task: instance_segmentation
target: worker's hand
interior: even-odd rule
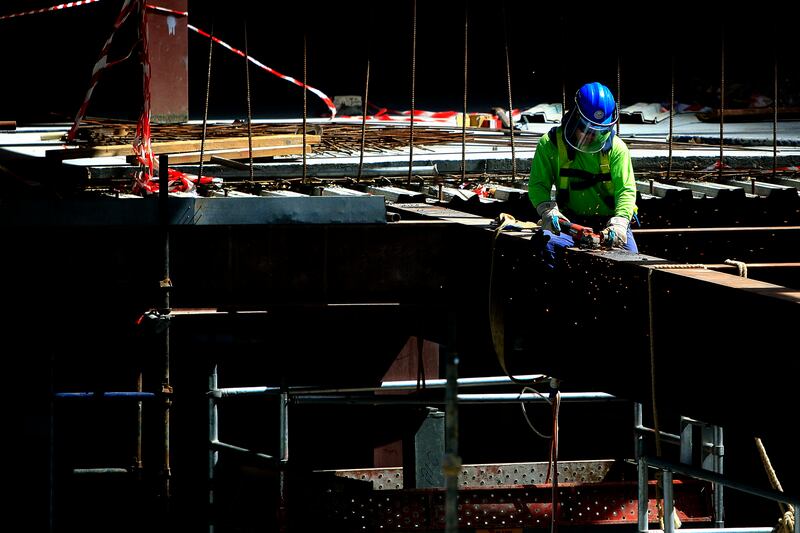
[[[629,221],[622,217],[617,217],[615,216],[610,219],[605,229],[600,232],[603,237],[603,242],[609,246],[622,247],[627,244],[627,234],[629,225]]]
[[[541,217],[540,225],[543,230],[547,230],[556,235],[560,235],[561,231],[559,219],[569,222],[566,216],[561,213],[556,202],[541,202],[536,208],[538,213]]]

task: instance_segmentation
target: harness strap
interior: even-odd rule
[[[553,127],[548,133],[549,140],[557,145],[558,153],[558,176],[556,180],[557,202],[563,206],[568,205],[571,188],[578,191],[587,189],[591,187],[597,187],[599,198],[612,210],[615,204],[614,195],[614,187],[611,180],[609,152],[613,143],[614,130],[598,155],[600,172],[596,174],[580,169],[572,169],[571,165],[575,158],[575,149],[559,138],[559,127]]]

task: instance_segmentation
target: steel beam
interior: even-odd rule
[[[504,338],[506,363],[521,372],[552,375],[586,390],[601,389],[619,397],[644,403],[646,412],[651,411],[654,396],[660,409],[722,426],[746,427],[755,433],[781,435],[786,415],[775,405],[795,405],[795,377],[800,374],[800,360],[788,354],[796,344],[795,329],[800,317],[800,290],[701,268],[686,268],[683,264],[653,256],[623,252],[568,249],[555,271],[546,270],[535,256],[530,231],[500,235],[486,252],[492,256],[491,288]],[[758,235],[762,255],[796,255],[797,228],[761,228],[755,231],[725,232],[697,229],[686,234],[703,234],[718,241],[730,242],[730,235]],[[743,385],[768,378],[770,394],[764,395],[743,394]],[[489,219],[469,221],[473,231],[492,231]],[[542,347],[542,338],[553,339],[546,346],[557,344],[556,354]],[[732,245],[727,252],[733,256],[748,252]]]

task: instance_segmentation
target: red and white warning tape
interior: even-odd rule
[[[146,190],[151,190],[153,183],[158,183],[153,178],[153,169],[158,167],[152,149],[150,123],[151,113],[151,95],[150,91],[151,75],[149,56],[149,41],[147,24],[148,18],[146,9],[140,9],[139,34],[141,44],[140,55],[143,72],[143,106],[141,115],[137,123],[136,133],[133,143],[133,149],[143,170],[137,173],[137,184]]]
[[[108,65],[108,53],[116,32],[129,16],[135,7],[139,6],[141,0],[124,0],[121,10],[114,23],[112,32],[106,41],[101,51],[100,57],[94,66],[89,88],[82,104],[78,112],[75,120],[67,136],[68,141],[74,140],[78,128],[87,110],[93,92],[98,82],[101,75]]]
[[[415,110],[414,115],[414,123],[421,125],[433,124],[458,126],[461,112],[453,111],[433,111]],[[366,116],[366,120],[370,120],[392,122],[402,122],[406,123],[411,121],[411,115],[410,111],[400,111],[390,110],[386,108],[378,108],[374,114]],[[484,113],[469,113],[469,115],[483,115],[487,117],[482,121],[481,127],[485,128],[500,129],[504,127],[501,119],[496,115],[488,115]],[[521,115],[521,109],[514,109],[512,113],[513,120],[517,121]],[[347,119],[356,119],[361,120],[362,116],[341,116],[338,118]]]
[[[9,19],[24,16],[48,12],[57,11],[73,7],[77,7],[83,5],[95,3],[99,2],[101,0],[80,0],[78,1],[63,3],[50,7],[33,10],[5,15],[0,15],[0,20]]]
[[[253,64],[270,73],[302,88],[304,87],[319,97],[326,105],[331,113],[331,118],[336,117],[336,108],[331,99],[321,91],[313,87],[306,85],[294,78],[280,73],[250,56],[219,39],[200,29],[188,23],[188,28],[224,47],[228,49],[239,56],[244,57]]]
[[[180,11],[167,8],[151,4],[146,4],[146,8],[153,11],[169,14],[185,17],[189,15],[187,11]]]

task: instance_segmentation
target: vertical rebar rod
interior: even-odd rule
[[[210,393],[208,401],[208,433],[209,445],[208,468],[208,501],[209,533],[214,533],[215,528],[214,519],[215,514],[214,509],[215,494],[214,490],[216,467],[218,463],[218,450],[212,445],[219,441],[219,428],[217,399]],[[210,392],[215,392],[218,388],[218,369],[216,363],[211,363],[208,379],[208,387]]]
[[[616,98],[617,116],[619,117],[621,101],[621,60],[619,54],[617,55],[616,74]],[[620,121],[618,118],[616,125],[617,136],[620,132]]]
[[[720,135],[719,148],[719,177],[721,180],[723,173],[723,167],[724,163],[723,156],[724,134],[724,122],[725,100],[725,43],[724,26],[722,26],[720,32],[721,32],[720,55],[720,90],[719,131]]]
[[[509,39],[507,25],[507,17],[504,0],[502,7],[502,12],[504,35],[506,71],[508,97],[508,116],[511,145],[512,173],[512,185],[515,184],[517,173],[517,167],[515,145],[515,133],[513,113],[512,89],[510,63]]]
[[[302,167],[302,182],[304,186],[307,181],[307,152],[306,148],[307,138],[307,35],[305,32],[303,35],[303,99],[302,122],[302,142],[303,146],[302,153],[302,158],[303,162]]]
[[[200,152],[200,158],[198,172],[198,186],[203,172],[204,160],[204,150],[207,133],[208,114],[210,97],[210,92],[212,65],[212,57],[214,42],[214,26],[212,21],[212,25],[209,40],[208,66],[207,73],[207,78],[203,118]]]
[[[674,54],[671,57],[671,63],[670,100],[669,128],[668,141],[668,159],[667,178],[669,179],[671,176],[673,165],[673,131],[675,111],[675,59]]]
[[[458,372],[459,358],[456,343],[456,320],[454,316],[449,316],[448,333],[448,344],[446,348],[447,363],[446,372],[447,383],[445,392],[446,410],[445,426],[446,440],[445,458],[444,463],[446,489],[445,518],[446,533],[458,533],[458,504],[457,500],[458,482],[458,476],[461,469],[461,460],[458,454],[459,428],[458,423]]]
[[[466,182],[466,126],[468,118],[467,110],[468,90],[468,6],[468,2],[465,0],[464,15],[464,56],[463,69],[464,75],[463,98],[462,136],[462,149],[461,172],[462,183]]]
[[[249,178],[251,185],[254,180],[253,157],[252,134],[252,116],[251,93],[251,89],[249,71],[249,57],[248,45],[247,24],[245,23],[244,31],[245,61],[246,87],[247,124],[248,140],[248,148]]]
[[[415,108],[415,92],[416,70],[417,12],[417,5],[416,0],[412,0],[412,42],[411,65],[411,105],[410,116],[409,139],[409,170],[407,178],[407,185],[410,186],[411,184],[413,161],[414,130]]]
[[[565,69],[564,62],[559,62],[560,66],[561,82],[561,97],[562,109],[561,113],[562,123],[566,112],[566,74]],[[564,22],[563,16],[561,17],[562,25]]]
[[[776,175],[777,171],[777,138],[778,116],[778,48],[776,44],[774,53],[773,76],[773,166],[772,171],[773,179]],[[775,33],[777,40],[777,30]]]
[[[169,162],[167,154],[161,154],[159,158],[159,207],[162,230],[162,279],[160,283],[161,295],[161,307],[159,314],[168,317],[170,310],[170,290],[171,286],[170,273],[170,241],[168,199],[168,176]],[[171,470],[170,457],[170,408],[171,396],[170,373],[170,330],[168,326],[163,333],[162,384],[163,403],[162,408],[162,449],[163,453],[162,464],[162,494],[165,512],[169,512]]]
[[[366,133],[366,123],[368,103],[370,68],[370,63],[369,52],[368,54],[366,66],[365,83],[364,95],[362,107],[361,141],[359,162],[358,171],[356,182],[359,183],[363,170],[363,166],[365,145]]]

